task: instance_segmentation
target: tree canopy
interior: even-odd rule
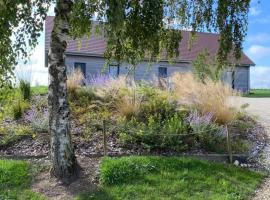
[[[220,46],[218,54],[218,58],[220,62],[224,61],[229,53],[233,50],[236,58],[240,58],[241,54],[243,40],[246,35],[248,15],[250,0],[137,0],[133,1],[129,0],[108,0],[104,1],[92,0],[81,0],[75,2],[71,23],[72,33],[75,37],[79,38],[85,35],[89,35],[91,30],[90,25],[93,19],[92,17],[95,12],[96,20],[101,22],[108,43],[105,55],[108,59],[113,59],[119,61],[125,60],[131,63],[135,63],[145,58],[145,54],[151,59],[160,58],[166,51],[166,57],[170,59],[179,56],[179,42],[181,42],[181,30],[191,30],[194,37],[196,31],[206,31],[220,33]]]
[[[108,60],[126,61],[134,65],[146,57],[152,60],[157,59],[164,55],[171,60],[179,55],[179,42],[181,42],[181,30],[191,30],[194,35],[196,31],[206,31],[220,33],[220,46],[218,54],[218,59],[222,62],[233,49],[234,54],[237,59],[241,57],[242,44],[246,34],[247,28],[247,23],[250,0],[78,0],[74,0],[71,14],[69,19],[70,25],[70,35],[74,38],[79,38],[90,35],[92,30],[93,20],[96,28],[106,35],[107,41],[107,49],[105,56]],[[50,5],[57,1],[51,0],[0,0],[0,82],[1,86],[12,78],[14,67],[20,59],[28,57],[31,51],[37,44],[37,40],[43,28],[43,23]]]
[[[0,36],[1,34],[0,43],[0,88],[4,86],[4,84],[9,83],[13,75],[14,68],[20,59],[24,59],[28,57],[32,49],[37,45],[38,39],[43,29],[43,25],[51,0],[37,0],[33,1],[25,0],[0,0]]]
[[[205,50],[201,52],[197,55],[196,59],[192,61],[192,65],[194,72],[195,76],[202,82],[203,82],[204,84],[206,79],[210,79],[213,81],[219,81],[221,77],[221,67],[220,69],[219,64],[216,59],[216,58],[211,57],[211,56],[208,50],[206,48]]]

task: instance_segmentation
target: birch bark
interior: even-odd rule
[[[51,174],[65,182],[67,182],[76,177],[77,168],[77,164],[71,139],[70,132],[70,113],[67,95],[67,86],[66,81],[67,79],[64,55],[67,46],[67,42],[69,27],[69,16],[72,6],[72,0],[59,0],[56,2],[54,24],[51,36],[51,43],[48,57],[49,65],[49,75],[50,79],[48,100],[49,108],[49,126],[51,137],[51,157],[53,166],[52,167]]]

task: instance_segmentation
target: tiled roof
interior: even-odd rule
[[[219,35],[211,33],[197,33],[195,41],[192,44],[191,49],[189,43],[190,33],[187,31],[183,31],[182,35],[183,37],[182,42],[181,40],[179,49],[180,55],[180,61],[185,61],[189,62],[195,59],[197,55],[205,49],[207,49],[211,56],[215,56],[217,54],[219,46]],[[78,41],[70,39],[68,42],[67,52],[71,54],[84,54],[98,56],[102,57],[105,51],[106,47],[106,39],[100,35],[92,34],[90,38],[82,38],[80,46]],[[47,16],[45,24],[45,50],[49,51],[50,43],[50,37],[53,26],[53,22],[54,16]],[[253,61],[249,57],[243,53],[241,58],[237,64],[246,65],[255,65]],[[230,62],[235,64],[235,59],[231,55]]]

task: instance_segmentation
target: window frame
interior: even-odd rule
[[[74,69],[75,71],[78,67],[79,65],[80,67],[80,69],[82,73],[84,76],[85,79],[86,77],[86,63],[80,62],[74,62]]]
[[[168,76],[168,71],[166,66],[159,66],[158,69],[158,78],[167,78]]]
[[[115,78],[119,77],[120,73],[120,65],[118,64],[109,64],[109,69],[108,70],[109,76],[113,76],[111,77]],[[112,66],[113,68],[117,68],[116,71],[117,69],[116,74],[117,75],[112,74],[111,70]]]

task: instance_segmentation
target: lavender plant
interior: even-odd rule
[[[204,149],[217,152],[218,151],[224,146],[225,142],[224,143],[225,137],[225,131],[224,127],[217,124],[216,125],[214,115],[213,113],[201,114],[197,111],[196,110],[192,112],[191,112],[186,119],[187,123],[189,124],[192,129],[193,133],[197,136],[198,140],[197,143]]]
[[[47,132],[48,132],[49,125],[49,121],[48,116],[49,116],[47,108],[42,108],[39,110],[34,106],[32,106],[30,110],[29,110],[25,113],[24,118],[26,122],[30,123],[30,125],[33,131],[38,133]]]
[[[95,74],[97,75],[86,77],[88,78],[85,78],[84,82],[87,86],[91,86],[96,87],[105,86],[111,79],[109,75],[105,74]]]
[[[196,110],[192,112],[191,112],[187,118],[186,118],[190,125],[193,127],[199,126],[203,124],[203,125],[207,125],[211,124],[214,120],[213,115],[214,117],[213,113],[208,113],[203,115],[199,114],[200,113]]]

